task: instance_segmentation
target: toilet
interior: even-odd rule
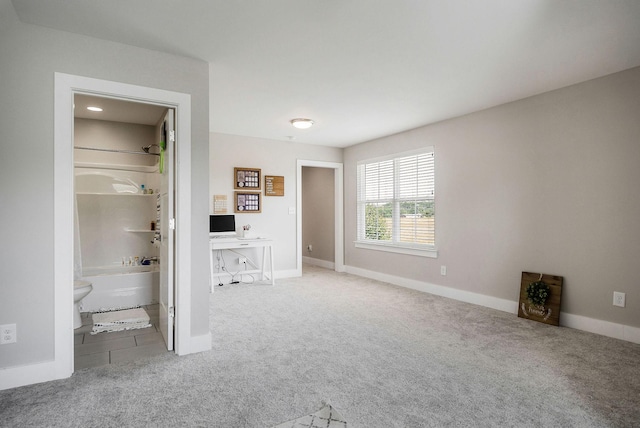
[[[93,288],[91,283],[87,281],[79,280],[74,280],[74,330],[82,326],[82,321],[80,311],[80,304],[83,298],[87,296],[91,292]]]

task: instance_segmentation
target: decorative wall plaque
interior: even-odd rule
[[[556,326],[559,326],[559,317],[563,280],[564,277],[538,273],[522,272],[520,296],[517,316]]]
[[[265,196],[284,196],[284,176],[265,176]]]
[[[261,190],[261,169],[251,168],[246,168],[234,167],[234,189]]]

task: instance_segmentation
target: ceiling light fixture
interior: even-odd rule
[[[93,106],[89,106],[88,108],[87,106],[87,110],[93,111],[96,112],[102,112],[103,110],[102,108]]]
[[[304,118],[295,118],[297,119],[292,119],[290,122],[295,128],[300,129],[307,129],[311,127],[314,123],[314,121],[310,119]]]

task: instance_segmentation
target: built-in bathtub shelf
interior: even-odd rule
[[[89,195],[110,196],[141,196],[146,197],[153,196],[157,196],[157,194],[153,193],[154,194],[132,193],[124,193],[126,192],[119,193],[115,192],[111,193],[107,192],[76,192],[77,195]]]
[[[132,229],[126,228],[124,229],[126,232],[139,233],[154,233],[157,231],[155,230],[150,230],[136,229]]]
[[[140,165],[118,164],[99,163],[89,162],[75,162],[74,165],[77,168],[88,168],[99,169],[116,170],[137,172],[148,173],[159,173],[158,165]]]

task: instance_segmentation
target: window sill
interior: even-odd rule
[[[437,258],[438,254],[435,248],[424,249],[406,246],[401,246],[393,244],[374,243],[367,241],[354,241],[355,247],[365,249],[388,252],[404,254],[417,256],[431,258]]]

